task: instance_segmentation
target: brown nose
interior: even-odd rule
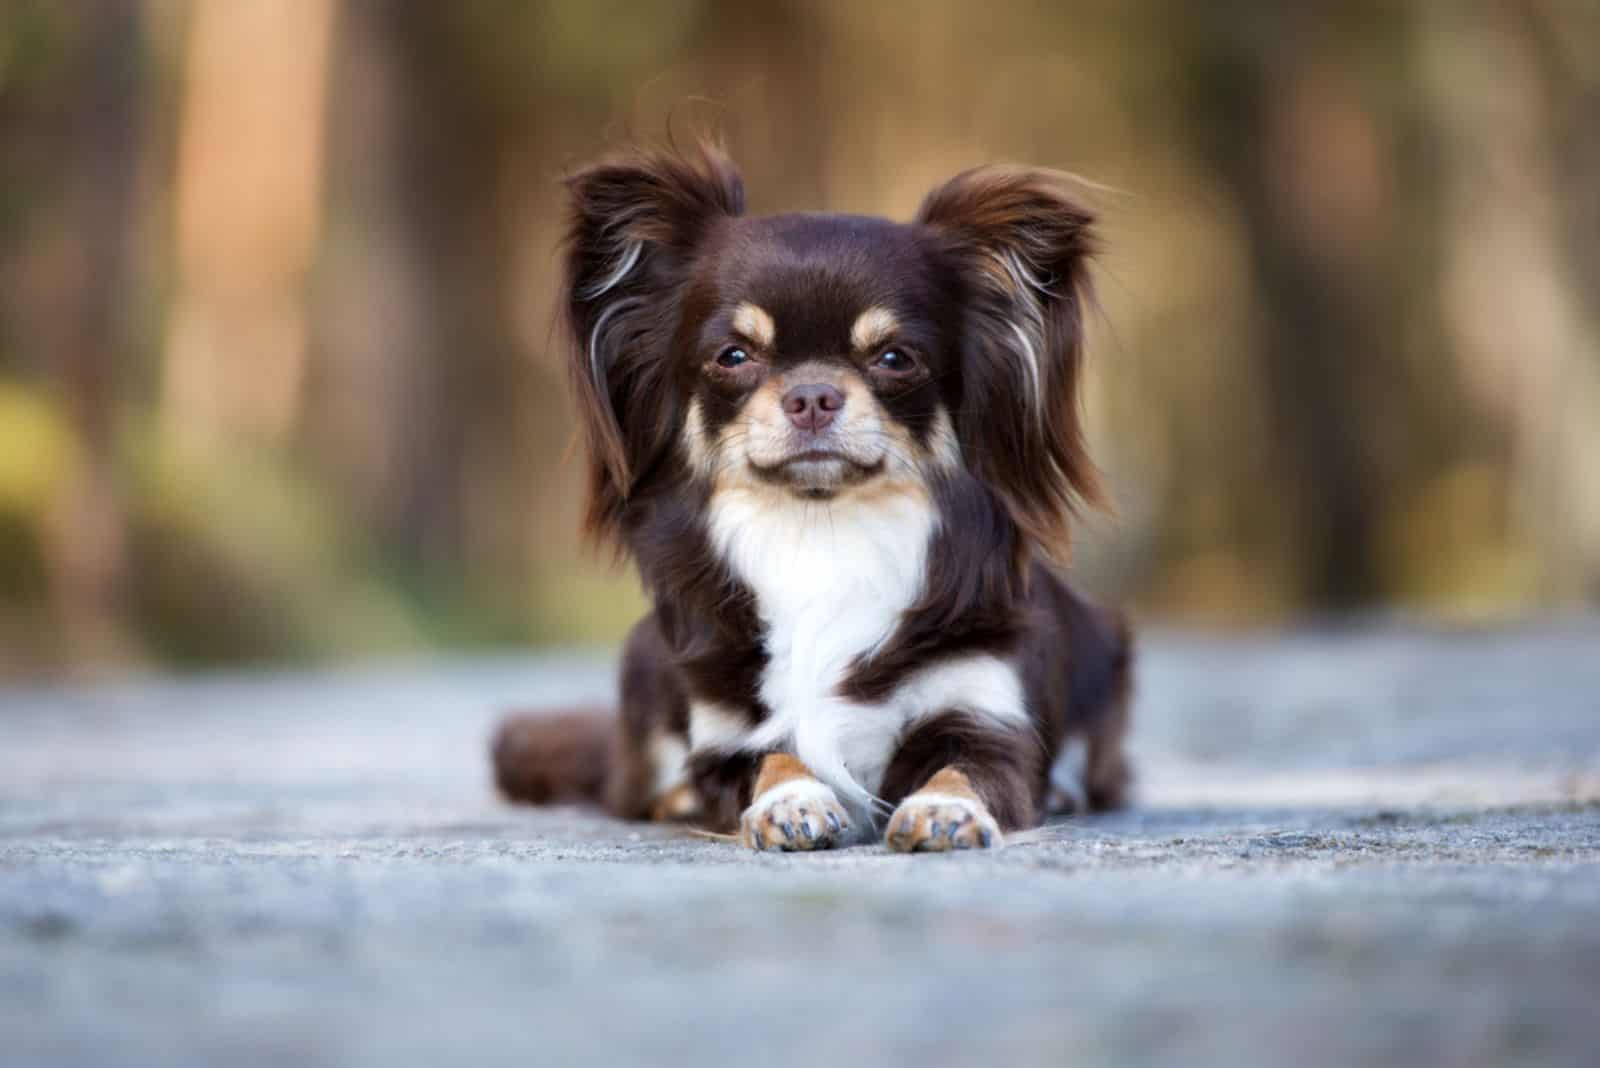
[[[785,393],[782,400],[782,407],[792,424],[798,429],[813,432],[822,430],[831,424],[837,412],[841,410],[845,402],[844,394],[832,385],[822,384],[808,384],[794,387]]]

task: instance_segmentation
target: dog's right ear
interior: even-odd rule
[[[589,491],[585,527],[591,538],[616,539],[624,507],[636,479],[671,448],[678,415],[669,377],[671,344],[693,255],[712,223],[744,211],[743,182],[735,166],[715,145],[703,141],[692,156],[640,151],[588,166],[566,179],[570,202],[566,249],[566,308],[573,341],[570,369],[588,449]]]

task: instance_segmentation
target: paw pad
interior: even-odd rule
[[[814,780],[794,780],[774,787],[757,798],[741,817],[739,839],[742,844],[757,850],[804,851],[829,848],[843,843],[851,828],[849,815],[828,787]]]
[[[889,820],[884,841],[889,849],[901,852],[933,852],[998,847],[1003,841],[998,825],[982,803],[974,798],[912,794],[902,802]]]

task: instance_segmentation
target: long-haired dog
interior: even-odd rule
[[[996,166],[965,172],[930,193],[911,224],[846,215],[745,216],[741,176],[715,147],[687,155],[637,151],[572,175],[564,295],[573,344],[571,370],[589,454],[587,530],[633,557],[655,609],[629,636],[621,665],[621,716],[514,717],[493,742],[497,782],[508,797],[534,802],[597,799],[622,818],[686,819],[732,832],[753,849],[811,850],[882,836],[892,850],[932,851],[1000,845],[1004,831],[1034,826],[1058,802],[1098,809],[1120,804],[1129,776],[1122,749],[1128,721],[1131,643],[1120,618],[1082,601],[1059,576],[1074,507],[1099,498],[1077,415],[1093,219],[1063,174]]]

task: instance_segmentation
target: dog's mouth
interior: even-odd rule
[[[791,455],[773,464],[761,464],[750,460],[751,470],[762,480],[784,486],[803,496],[820,499],[829,497],[843,489],[871,479],[883,471],[885,464],[881,457],[872,461],[864,461],[835,450],[813,448]]]

